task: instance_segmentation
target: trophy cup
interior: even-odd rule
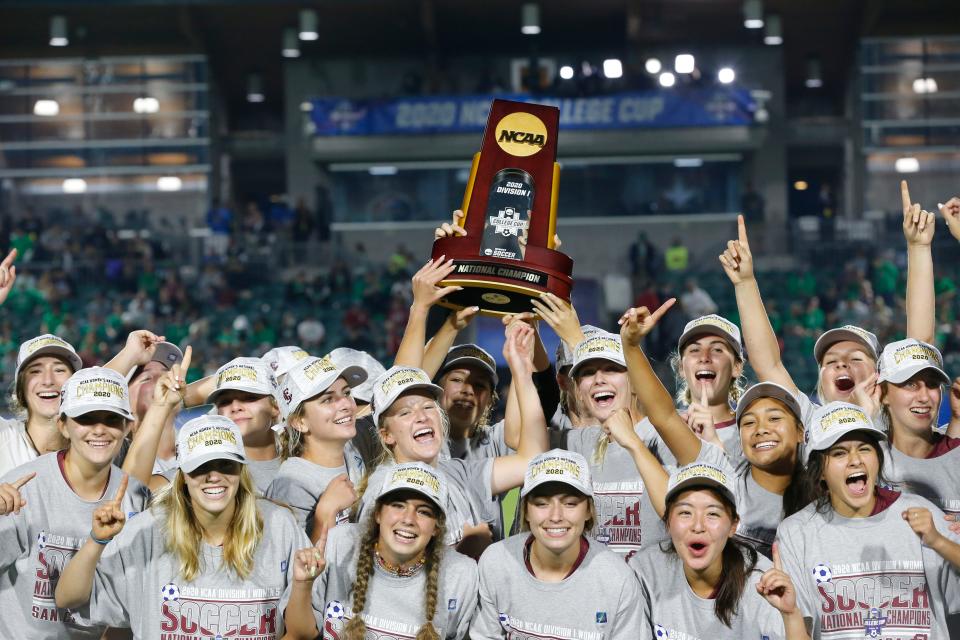
[[[434,260],[444,255],[454,261],[455,269],[439,286],[463,286],[438,303],[454,310],[477,305],[483,315],[499,316],[532,310],[531,300],[548,291],[569,302],[572,285],[573,260],[553,248],[559,180],[559,166],[556,162],[557,134],[559,126],[559,111],[556,107],[497,99],[492,102],[480,153],[475,154],[462,206],[465,217],[462,222],[467,236],[439,238],[434,242],[432,253]]]

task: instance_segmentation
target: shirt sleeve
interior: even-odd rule
[[[139,582],[139,571],[127,573],[123,555],[124,547],[132,543],[132,539],[118,538],[107,545],[97,565],[89,605],[89,615],[92,620],[111,627],[130,627],[129,593],[145,592]],[[143,572],[147,568],[143,566],[138,569]]]
[[[815,595],[811,593],[811,587],[807,572],[804,570],[802,558],[803,551],[800,543],[789,529],[782,526],[778,529],[776,542],[784,572],[788,574],[796,589],[798,605],[807,623],[808,629],[812,628],[811,624],[816,622],[817,602]]]
[[[457,570],[462,574],[457,581],[458,589],[456,595],[460,603],[453,628],[448,631],[448,638],[458,639],[467,637],[471,623],[476,615],[478,607],[478,597],[479,583],[477,565],[471,560],[464,562],[457,563]]]
[[[647,629],[649,625],[646,607],[642,606],[642,601],[639,581],[630,570],[624,581],[615,621],[608,637],[612,640],[632,640],[638,637],[638,630]]]
[[[20,558],[27,554],[30,548],[29,531],[26,511],[22,510],[20,514],[12,513],[0,516],[0,571],[6,571]],[[24,508],[29,509],[29,505]]]
[[[506,638],[504,629],[500,622],[498,607],[495,598],[495,585],[490,584],[491,563],[492,557],[482,556],[479,565],[479,585],[478,606],[476,614],[469,628],[469,636],[471,640],[488,640]]]

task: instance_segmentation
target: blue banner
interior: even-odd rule
[[[590,97],[564,98],[536,97],[514,94],[491,96],[438,96],[384,100],[316,99],[312,101],[312,120],[315,136],[419,134],[449,134],[481,132],[484,128],[492,99],[498,98],[552,105],[560,108],[560,127],[565,130],[600,130],[619,129],[750,125],[753,121],[754,102],[746,89],[735,87],[713,87],[709,88],[638,92]]]

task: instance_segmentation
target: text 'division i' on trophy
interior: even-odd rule
[[[550,106],[495,99],[491,107],[480,152],[475,154],[463,204],[465,236],[438,238],[431,251],[434,259],[444,256],[454,260],[455,270],[439,285],[444,286],[458,285],[464,288],[447,296],[439,304],[451,308],[478,306],[483,314],[497,316],[533,310],[530,300],[548,291],[569,302],[572,285],[573,261],[566,255],[554,249],[559,173],[556,157],[559,110]]]

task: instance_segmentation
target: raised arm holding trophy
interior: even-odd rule
[[[444,256],[454,261],[455,269],[440,286],[458,285],[464,288],[445,297],[439,304],[452,308],[478,306],[482,314],[498,316],[532,310],[530,300],[548,291],[569,302],[572,285],[572,259],[554,249],[559,173],[556,157],[559,109],[549,106],[495,99],[489,114],[481,151],[475,154],[462,208],[464,215],[462,224],[468,235],[443,237],[434,241],[432,258]]]

